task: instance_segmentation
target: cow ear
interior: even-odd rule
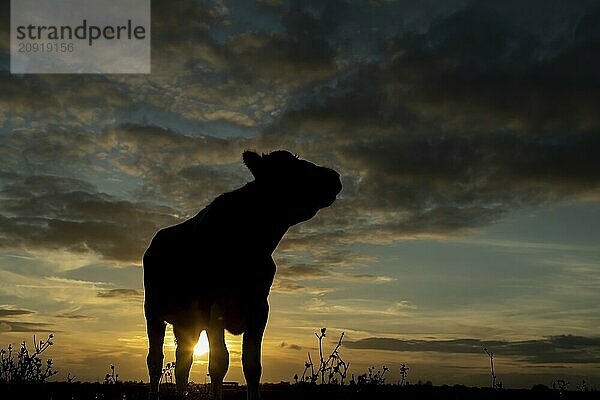
[[[244,151],[242,158],[244,163],[256,179],[260,177],[263,169],[264,161],[260,155],[255,152],[251,151]]]

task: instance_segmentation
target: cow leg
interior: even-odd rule
[[[247,400],[260,400],[259,388],[259,384],[262,371],[261,362],[261,351],[262,339],[268,316],[268,303],[266,303],[253,310],[256,312],[255,317],[251,322],[243,335],[242,354],[242,358],[243,370],[247,386]]]
[[[150,381],[150,391],[149,398],[152,400],[158,399],[159,385],[162,373],[163,359],[163,346],[166,327],[166,323],[162,320],[158,321],[147,317],[147,331],[149,346],[149,350],[147,358],[147,363]]]
[[[212,391],[214,400],[222,400],[222,384],[228,369],[229,363],[229,354],[226,346],[224,334],[224,323],[222,314],[216,305],[211,308],[209,327],[207,334],[209,342],[209,373],[211,381]]]
[[[177,392],[180,397],[185,396],[188,382],[189,374],[193,361],[193,351],[195,346],[198,341],[200,333],[200,329],[192,325],[178,325],[173,326],[174,335],[177,343],[176,352],[175,375]]]

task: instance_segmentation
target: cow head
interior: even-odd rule
[[[301,159],[286,150],[278,150],[267,154],[260,155],[251,151],[245,151],[242,159],[255,178],[257,184],[268,198],[268,204],[273,206],[273,211],[284,218],[291,225],[307,220],[313,217],[319,209],[330,206],[335,200],[342,187],[340,176],[336,171]]]

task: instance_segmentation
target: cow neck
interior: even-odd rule
[[[252,214],[251,218],[254,223],[250,225],[248,234],[260,242],[259,246],[265,249],[269,255],[273,252],[290,226],[283,213],[281,205],[256,181],[252,181],[241,188],[240,189],[252,204]]]

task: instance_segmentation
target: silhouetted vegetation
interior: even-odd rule
[[[106,374],[104,380],[103,384],[115,384],[119,383],[118,379],[119,375],[115,373],[115,365],[110,364],[110,372]]]
[[[168,363],[163,367],[161,376],[160,381],[160,383],[174,383],[174,379],[175,363],[174,361]]]
[[[562,379],[556,379],[552,384],[552,388],[559,391],[560,395],[568,392],[568,387],[571,383]]]
[[[340,335],[335,347],[325,357],[324,345],[327,329],[323,328],[314,334],[319,342],[319,358],[316,366],[312,364],[312,357],[309,352],[302,380],[295,376],[297,384],[286,382],[275,384],[265,383],[260,387],[263,400],[298,400],[302,399],[317,400],[330,400],[405,399],[409,400],[446,399],[526,400],[533,399],[596,399],[598,391],[590,388],[585,380],[578,384],[575,390],[569,390],[570,383],[563,379],[557,379],[549,386],[538,384],[529,389],[508,389],[499,387],[476,388],[459,385],[433,386],[432,382],[410,384],[408,378],[409,366],[400,363],[400,380],[393,384],[385,383],[391,369],[385,366],[381,368],[369,367],[366,372],[350,380],[346,379],[350,363],[343,360],[340,354],[344,333]],[[69,373],[64,382],[46,382],[57,373],[51,359],[43,363],[40,355],[52,345],[53,335],[49,335],[47,340],[34,343],[34,349],[31,353],[22,341],[20,352],[14,352],[11,345],[1,351],[0,378],[0,399],[73,400],[146,400],[150,392],[150,384],[142,382],[120,381],[115,364],[111,366],[102,383],[74,382],[74,377]],[[173,381],[174,361],[164,365],[159,394],[163,400],[179,400]],[[211,400],[210,384],[196,384],[191,382],[187,387],[188,393],[187,400]],[[236,384],[223,385],[224,400],[246,400],[246,386]]]
[[[0,383],[4,384],[35,383],[42,383],[58,372],[53,369],[53,363],[52,359],[47,359],[44,363],[40,355],[52,345],[53,334],[50,334],[46,340],[37,342],[35,334],[33,338],[33,352],[30,352],[25,341],[22,342],[19,351],[15,353],[11,343],[6,349],[0,349]]]
[[[502,387],[502,382],[497,382],[497,378],[494,367],[494,353],[486,348],[484,346],[484,350],[490,359],[490,364],[492,383],[492,388],[497,388],[501,389]]]
[[[299,382],[306,383],[316,383],[320,380],[319,384],[338,384],[343,385],[347,375],[348,369],[350,364],[344,361],[339,352],[344,336],[344,332],[342,332],[337,344],[327,358],[324,357],[323,346],[323,340],[326,336],[326,328],[322,327],[319,333],[315,332],[317,338],[319,343],[319,364],[317,369],[315,370],[310,351],[308,354],[308,361],[306,361],[304,370]],[[294,378],[298,384],[298,377],[296,374]]]
[[[355,381],[353,377],[350,383],[353,385],[355,384],[359,386],[370,386],[385,385],[385,373],[389,372],[389,368],[385,366],[382,367],[382,369],[377,369],[373,365],[372,367],[368,367],[367,372],[359,375]]]
[[[409,384],[408,378],[408,374],[409,368],[405,364],[401,364],[400,369],[400,373],[401,379],[399,383],[400,386],[407,385]]]

